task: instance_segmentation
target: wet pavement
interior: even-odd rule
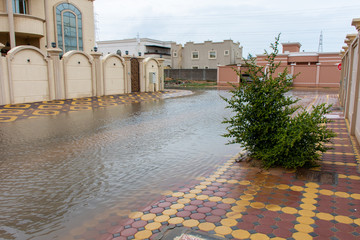
[[[102,239],[106,240],[115,239],[159,239],[167,229],[187,228],[195,231],[199,231],[228,239],[297,239],[301,240],[312,239],[360,239],[360,200],[359,147],[355,139],[348,134],[348,124],[344,119],[338,103],[336,92],[328,91],[320,91],[296,90],[291,93],[302,99],[299,103],[309,110],[313,104],[326,103],[334,104],[334,112],[328,116],[334,120],[328,126],[338,134],[330,145],[335,148],[324,154],[318,168],[310,169],[314,173],[329,173],[334,179],[334,183],[329,183],[328,178],[320,178],[316,181],[308,181],[294,171],[287,171],[282,169],[260,170],[248,164],[235,162],[239,155],[234,153],[234,148],[229,149],[218,162],[213,161],[201,171],[190,173],[186,180],[181,178],[175,179],[176,184],[163,187],[168,190],[150,198],[150,203],[142,202],[143,206],[125,215],[126,209],[122,206],[116,206],[102,211],[94,217],[90,217],[68,231],[58,236],[59,239]],[[145,197],[158,187],[154,185],[148,185],[148,190],[141,198]],[[195,168],[200,162],[186,163]],[[181,148],[178,153],[172,154],[181,155]],[[180,166],[173,166],[179,170]]]

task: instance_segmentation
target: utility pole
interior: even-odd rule
[[[320,37],[319,41],[318,52],[323,52],[323,32],[321,31]]]

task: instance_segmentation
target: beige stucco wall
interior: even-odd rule
[[[90,97],[95,95],[94,91],[93,74],[91,58],[90,56],[87,56],[81,52],[74,51],[70,51],[64,55],[63,61],[64,65],[65,95],[66,98],[75,98]]]
[[[123,59],[118,56],[118,55],[113,54],[105,57],[102,62],[103,68],[104,79],[104,83],[105,95],[120,94],[124,94],[125,92],[125,64]]]
[[[161,85],[159,73],[159,64],[155,59],[151,58],[146,58],[145,60],[144,58],[145,78],[145,91],[147,92],[151,92],[158,91],[161,89]],[[155,84],[151,82],[150,77],[150,73],[155,73],[155,76],[156,80]]]
[[[13,48],[8,54],[8,62],[10,73],[9,77],[10,83],[10,91],[12,94],[12,103],[19,103],[34,102],[41,101],[50,100],[50,86],[48,76],[48,67],[45,55],[33,49],[26,49],[16,52],[17,48]]]

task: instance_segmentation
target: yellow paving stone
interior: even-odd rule
[[[148,214],[146,214],[141,217],[142,220],[146,221],[153,220],[156,216],[156,214],[150,213]]]
[[[239,229],[241,230],[236,230],[231,233],[234,238],[239,239],[248,239],[250,237],[250,233],[247,231],[243,230]]]
[[[338,178],[348,178],[348,176],[343,174],[338,174]]]
[[[257,192],[253,190],[249,189],[248,189],[244,191],[244,193],[249,195],[253,195],[257,194]]]
[[[212,196],[214,197],[209,197],[208,200],[213,202],[217,202],[222,200],[222,198],[220,197]]]
[[[185,207],[185,205],[183,204],[174,204],[169,207],[172,209],[181,209]]]
[[[144,231],[140,231],[135,234],[135,238],[138,239],[147,239],[151,237],[152,233],[152,231],[148,230],[142,230]]]
[[[240,200],[236,201],[236,204],[239,206],[246,206],[250,205],[250,202],[247,200]]]
[[[355,225],[356,223],[359,227],[360,225],[360,218],[356,219],[354,221]]]
[[[299,211],[297,209],[290,207],[285,207],[280,210],[284,212],[284,213],[291,214],[295,214]]]
[[[351,194],[351,196],[353,199],[360,200],[360,194]]]
[[[244,180],[242,181],[240,181],[239,184],[242,185],[250,185],[251,184],[250,181]]]
[[[217,179],[216,182],[223,183],[228,181],[225,179]]]
[[[234,212],[239,213],[245,211],[247,209],[246,206],[234,206],[230,209]]]
[[[216,178],[212,177],[207,178],[203,179],[208,182],[211,182],[216,180]]]
[[[194,187],[197,189],[204,189],[208,187],[205,185],[198,185]]]
[[[196,194],[191,194],[193,193],[189,194],[191,193],[187,194],[186,194],[182,197],[187,198],[195,198],[196,196]]]
[[[260,190],[260,187],[255,185],[251,186],[249,186],[248,189],[256,191]]]
[[[264,186],[266,188],[274,188],[275,186],[275,184],[273,183],[265,183]]]
[[[165,195],[171,195],[174,193],[171,191],[165,191],[160,194],[167,196]]]
[[[207,195],[199,195],[195,197],[197,200],[205,200],[209,198],[209,196]]]
[[[311,182],[304,185],[307,187],[310,188],[319,188],[319,185],[316,183]]]
[[[226,235],[230,234],[232,231],[232,229],[230,227],[226,226],[219,226],[214,229],[214,230],[217,234]]]
[[[306,233],[301,232],[297,232],[293,234],[292,237],[293,238],[296,240],[312,240],[313,238],[313,237]]]
[[[243,200],[252,200],[255,198],[253,197],[255,196],[246,194],[239,197]]]
[[[300,216],[302,217],[297,217],[296,220],[297,221],[302,224],[305,224],[310,225],[315,223],[315,220],[311,219],[313,218],[308,217]]]
[[[182,192],[175,192],[177,193],[173,193],[172,196],[175,197],[181,197],[185,194]]]
[[[254,233],[256,234],[252,234],[250,237],[251,240],[266,240],[270,239],[267,235],[259,233]]]
[[[236,200],[232,198],[226,198],[222,200],[222,202],[227,204],[231,204],[236,202]]]
[[[337,216],[336,215],[335,220],[341,223],[347,224],[351,224],[355,221],[354,220],[346,216]]]
[[[324,220],[329,221],[334,220],[334,216],[328,213],[318,213],[317,212],[316,217],[322,220]]]
[[[164,222],[169,220],[171,218],[167,215],[159,215],[161,216],[157,216],[154,220],[156,222]]]
[[[299,214],[303,216],[312,217],[316,216],[315,215],[315,213],[313,211],[309,210],[302,210],[298,211]]]
[[[231,184],[235,184],[239,182],[236,180],[228,180],[227,182]]]
[[[200,182],[200,185],[211,185],[211,182]]]
[[[313,227],[309,226],[311,225],[301,224],[297,224],[293,227],[300,232],[306,233],[310,233],[314,231]]]
[[[311,193],[305,193],[304,192],[303,197],[308,198],[317,198],[318,197],[317,194]]]
[[[270,210],[271,211],[280,211],[281,209],[281,207],[277,205],[271,204],[267,205],[266,204],[266,209]]]
[[[203,191],[199,189],[194,189],[189,191],[191,192],[189,193],[198,194],[196,193],[200,193]]]
[[[265,207],[265,204],[260,202],[254,202],[250,204],[251,207],[257,209],[261,209]]]
[[[134,219],[142,217],[144,214],[141,212],[134,212],[130,214],[129,217],[129,218]]]
[[[335,192],[335,195],[339,197],[346,198],[350,197],[350,194],[349,194],[345,192]]]
[[[214,230],[216,226],[212,223],[206,222],[202,223],[201,222],[198,226],[199,229],[203,231],[210,231]]]
[[[349,179],[356,180],[360,180],[360,176],[352,175],[348,177]]]
[[[225,219],[222,219],[221,222],[222,225],[232,227],[237,225],[238,223],[235,219],[229,218]]]
[[[293,191],[302,191],[305,189],[303,187],[299,186],[292,186],[289,188]]]
[[[161,223],[157,222],[153,222],[151,223],[150,223],[146,225],[145,224],[145,229],[148,230],[152,231],[158,229],[162,226]]]
[[[167,209],[163,211],[162,214],[166,215],[170,215],[168,216],[173,215],[177,213],[177,210],[173,209]]]
[[[234,219],[238,219],[242,218],[242,214],[237,212],[228,212],[227,214],[226,212],[226,217]]]
[[[303,209],[308,210],[315,210],[316,208],[317,207],[311,204],[302,204],[299,206]]]
[[[278,189],[285,190],[291,188],[289,186],[284,184],[281,184],[277,186]]]
[[[189,227],[195,227],[199,225],[199,221],[197,220],[192,219],[188,220],[186,220],[182,223],[183,225],[183,226],[191,228]]]
[[[304,191],[308,193],[317,193],[320,191],[318,189],[314,188],[305,188]]]
[[[302,202],[306,204],[316,204],[317,202],[318,201],[312,198],[304,198],[300,200],[302,201]]]
[[[180,217],[176,217],[174,218],[170,218],[168,221],[169,224],[179,224],[183,222],[184,220],[185,219]]]
[[[178,199],[177,202],[181,204],[185,204],[191,202],[191,200],[187,198],[181,198],[183,199]]]
[[[335,193],[333,191],[324,189],[323,190],[319,190],[319,193],[323,195],[331,196]]]

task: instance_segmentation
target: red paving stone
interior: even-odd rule
[[[348,135],[346,122],[342,117],[328,124],[328,128],[334,128],[338,135],[330,145],[337,144],[334,149],[323,154],[318,170],[332,172],[339,175],[336,184],[315,183],[297,179],[295,172],[282,169],[265,170],[261,171],[244,163],[235,163],[236,155],[223,165],[215,167],[213,172],[206,173],[199,182],[189,179],[188,183],[179,183],[178,187],[172,189],[173,193],[169,193],[157,202],[141,210],[135,215],[138,219],[129,221],[125,224],[114,226],[108,226],[109,221],[100,224],[95,228],[89,229],[79,237],[87,240],[96,238],[107,239],[111,233],[114,239],[138,238],[150,233],[153,239],[159,231],[170,225],[178,227],[188,227],[197,230],[208,231],[224,237],[237,239],[234,235],[242,233],[248,238],[261,239],[271,238],[300,240],[311,239],[332,240],[336,238],[341,239],[360,239],[360,175],[357,163],[359,155],[348,155],[340,153],[354,154],[354,147],[359,151],[360,147]],[[336,93],[318,94],[314,92],[305,97],[299,94],[304,99],[300,102],[304,107],[313,102],[320,103],[329,101],[338,106]],[[101,234],[95,229],[103,230],[108,227],[107,234]],[[110,218],[116,223],[118,219]],[[201,223],[212,223],[207,226]],[[343,116],[341,112],[337,112],[341,117]],[[241,229],[245,232],[235,232]],[[142,217],[145,211],[147,215]]]

